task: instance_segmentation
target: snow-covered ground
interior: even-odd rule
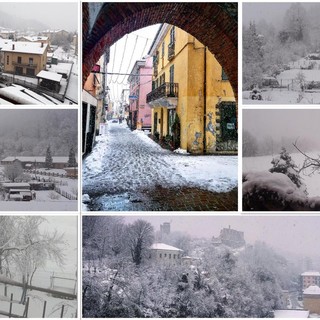
[[[37,190],[36,193],[36,199],[29,201],[8,201],[0,200],[0,211],[78,211],[78,200],[69,200],[53,190]],[[61,177],[51,177],[43,175],[37,174],[37,178],[48,180],[49,178],[56,183],[56,187],[58,187],[62,190],[72,195],[78,196],[78,179],[73,179]],[[65,170],[61,169],[57,169],[47,170],[43,169],[43,171],[49,173],[53,173],[66,174]],[[0,174],[2,173],[3,167],[0,166]],[[38,170],[41,171],[40,167]]]
[[[257,172],[262,171],[268,171],[272,166],[271,162],[274,156],[270,155],[269,156],[249,157],[243,157],[243,172],[248,172],[253,171]],[[316,173],[311,176],[301,174],[303,181],[306,185],[309,196],[312,197],[320,196],[320,174]],[[303,154],[297,153],[292,153],[291,156],[293,160],[298,167],[302,165],[304,158]],[[313,152],[309,155],[317,158],[320,152]]]
[[[250,91],[245,91],[241,94],[243,94],[243,103],[247,105],[248,104],[307,104],[320,104],[320,91],[308,92],[290,91],[286,89],[279,89],[273,88],[275,89],[263,89],[261,93],[263,100],[255,100],[249,99]]]
[[[64,265],[60,266],[53,260],[48,257],[46,263],[43,267],[39,267],[35,273],[33,278],[32,285],[44,288],[50,288],[50,278],[53,273],[76,279],[78,264],[78,228],[77,217],[73,216],[47,216],[45,221],[39,227],[42,233],[49,232],[51,235],[55,229],[61,234],[64,234],[64,238],[65,244],[63,248],[64,258]],[[64,318],[74,318],[77,312],[77,299],[71,300],[67,300],[60,297],[54,297],[50,294],[34,290],[28,290],[27,295],[30,299],[29,303],[28,318],[41,318],[43,309],[44,301],[47,301],[46,312],[46,317],[55,318],[60,318],[62,305],[64,305]],[[7,288],[7,298],[13,293],[13,299],[19,302],[22,294],[22,288],[8,285]],[[0,283],[0,310],[8,312],[10,304],[4,300],[4,284]],[[17,303],[13,303],[12,312],[17,315],[22,315],[25,307],[24,305]],[[15,281],[21,282],[21,277],[12,265],[12,276]],[[72,280],[64,280],[63,286],[66,288],[74,288],[75,284]],[[76,283],[76,293],[78,287]]]
[[[161,148],[157,143],[152,140],[143,132],[138,130],[131,132],[125,123],[121,124],[109,122],[107,135],[98,137],[97,144],[90,155],[86,158],[83,164],[83,182],[84,192],[93,187],[103,188],[111,193],[131,191],[142,187],[147,188],[151,188],[161,184],[164,187],[176,187],[183,186],[196,187],[217,192],[227,192],[237,186],[238,176],[237,170],[238,162],[237,156],[216,156],[212,155],[202,156],[195,156],[175,153]]]
[[[285,70],[275,77],[281,86],[289,86],[290,90],[286,88],[263,88],[261,93],[264,100],[253,100],[249,99],[250,91],[242,91],[243,103],[246,104],[320,104],[320,90],[315,89],[307,90],[301,92],[297,81],[295,81],[299,74],[303,74],[305,82],[317,81],[316,82],[320,81],[320,61],[317,60],[311,61],[303,58],[295,62],[289,64],[291,68],[290,70]],[[301,69],[301,67],[306,68],[312,61],[315,65],[312,69]],[[291,89],[293,85],[294,90]]]

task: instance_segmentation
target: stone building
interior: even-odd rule
[[[171,263],[181,263],[181,261],[183,250],[163,243],[154,243],[150,248],[150,258],[158,262]]]
[[[319,286],[313,285],[312,285],[303,291],[303,305],[306,310],[310,311],[310,313],[315,313],[320,315],[320,290]]]

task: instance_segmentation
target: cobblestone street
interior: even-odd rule
[[[85,209],[89,211],[233,211],[237,210],[237,177],[236,173],[237,159],[233,156],[195,156],[176,154],[162,148],[142,133],[132,132],[123,124],[109,124],[109,130],[108,135],[100,138],[92,153],[83,162],[83,190],[85,201]],[[216,168],[210,176],[208,172],[208,162],[212,166],[209,173]]]

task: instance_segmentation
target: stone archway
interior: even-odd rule
[[[110,46],[125,35],[141,28],[160,23],[168,23],[176,26],[191,34],[206,46],[215,56],[227,74],[235,95],[237,98],[238,86],[238,42],[237,3],[148,3],[143,2],[139,3],[82,3],[83,27],[83,84],[90,73],[93,66],[98,60],[106,48]]]

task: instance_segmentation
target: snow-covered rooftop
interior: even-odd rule
[[[178,251],[184,251],[180,249],[163,243],[155,243],[149,248],[152,249],[157,250],[161,250]]]
[[[316,285],[312,285],[310,286],[303,291],[303,294],[310,295],[320,295],[320,288]]]
[[[275,310],[274,313],[274,318],[308,318],[309,316],[309,311],[307,310],[297,310],[291,309],[289,310]]]
[[[45,71],[44,69],[37,74],[38,79],[39,78],[50,80],[56,82],[60,82],[62,78],[62,75],[57,73]]]
[[[34,105],[49,104],[54,104],[54,102],[50,99],[40,95],[22,86],[13,84],[13,85],[3,88],[0,89],[0,98],[2,98],[2,100],[6,101],[6,99],[15,101],[16,104],[30,104]],[[0,100],[1,104],[3,103]]]
[[[32,54],[43,54],[45,51],[48,45],[46,44],[35,42],[27,42],[6,40],[0,39],[0,46],[2,51],[9,52],[29,53]]]
[[[306,271],[308,272],[304,272],[300,275],[303,276],[320,276],[320,272],[316,271]]]
[[[11,162],[15,160],[18,160],[22,162],[45,162],[45,156],[32,157],[22,156],[14,157],[10,156],[3,159],[2,160],[2,161]],[[53,163],[67,163],[69,158],[70,157],[57,157],[53,156],[52,159]]]
[[[48,39],[48,37],[46,36],[24,36],[19,39],[23,38],[27,40],[28,41],[32,42],[43,41],[47,41]]]

